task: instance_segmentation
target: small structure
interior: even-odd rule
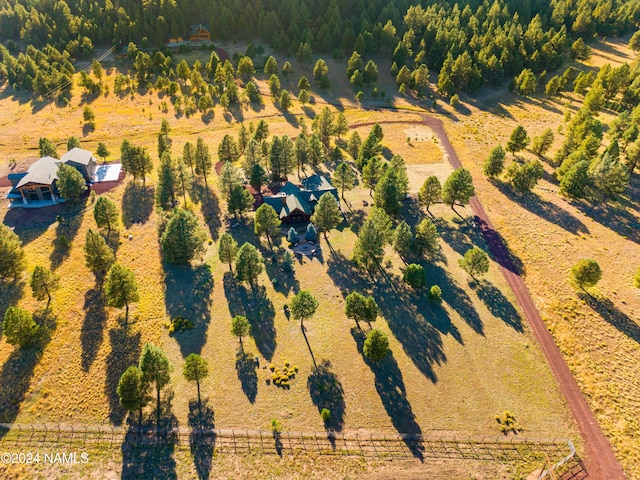
[[[272,196],[264,196],[263,201],[273,207],[278,213],[281,220],[285,223],[297,223],[308,222],[315,208],[316,203],[323,194],[329,192],[339,201],[337,189],[323,176],[316,174],[304,179],[301,186],[288,182],[282,187],[278,193]]]
[[[207,42],[211,40],[211,36],[208,25],[204,24],[198,24],[194,25],[191,25],[190,32],[190,42]]]
[[[83,176],[88,184],[91,182],[95,174],[97,166],[97,160],[90,151],[82,149],[78,147],[74,147],[63,155],[60,160],[61,163],[64,163],[77,169]]]

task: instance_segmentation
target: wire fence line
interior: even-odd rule
[[[571,447],[567,439],[545,439],[518,437],[463,436],[436,432],[421,434],[394,434],[347,432],[311,432],[252,430],[174,427],[167,429],[124,427],[103,425],[29,424],[0,424],[0,444],[3,448],[16,447],[46,448],[51,447],[83,448],[101,446],[125,449],[167,443],[184,446],[209,445],[215,453],[244,454],[249,453],[276,454],[305,452],[324,455],[357,455],[366,457],[385,458],[413,457],[510,461],[530,458],[532,454],[546,454],[548,458],[558,461],[567,457]]]

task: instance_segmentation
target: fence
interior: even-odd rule
[[[540,439],[513,437],[480,437],[451,435],[434,432],[418,435],[347,432],[297,432],[287,431],[276,433],[264,430],[242,430],[190,428],[177,428],[161,430],[147,428],[141,429],[101,425],[81,426],[54,424],[28,425],[15,424],[0,424],[0,446],[42,448],[56,446],[81,448],[100,446],[124,449],[144,445],[170,442],[181,446],[209,445],[215,453],[244,454],[248,453],[271,454],[296,453],[311,453],[325,455],[355,455],[374,458],[390,458],[408,457],[510,461],[530,459],[532,454],[547,455],[554,463],[564,459],[566,465],[573,451],[566,439]]]

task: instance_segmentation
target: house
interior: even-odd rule
[[[75,168],[84,176],[86,182],[90,183],[96,171],[97,165],[97,160],[90,151],[76,147],[66,152],[59,161]]]
[[[58,178],[57,173],[60,160],[48,156],[39,159],[29,167],[28,172],[15,173],[9,174],[8,178],[12,184],[12,188],[7,197],[10,201],[12,207],[20,206],[31,207],[37,207],[55,204],[60,201],[55,183]]]
[[[207,42],[211,40],[211,36],[208,25],[204,24],[197,24],[195,25],[191,25],[190,34],[190,42]]]
[[[76,147],[64,154],[59,160],[49,156],[40,158],[31,165],[26,172],[14,173],[8,175],[12,188],[7,196],[11,207],[21,207],[36,208],[55,204],[65,200],[60,198],[56,184],[59,165],[64,163],[77,169],[83,176],[87,184],[92,183],[97,167],[97,162],[92,152]]]
[[[295,223],[308,222],[313,213],[318,200],[323,194],[329,192],[339,201],[338,191],[324,176],[318,175],[312,175],[301,182],[301,186],[288,182],[282,187],[278,193],[272,196],[264,196],[263,201],[273,207],[275,211],[279,214],[280,219],[285,223]]]

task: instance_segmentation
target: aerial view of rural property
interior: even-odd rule
[[[0,479],[233,479],[640,480],[640,0],[0,0]]]

